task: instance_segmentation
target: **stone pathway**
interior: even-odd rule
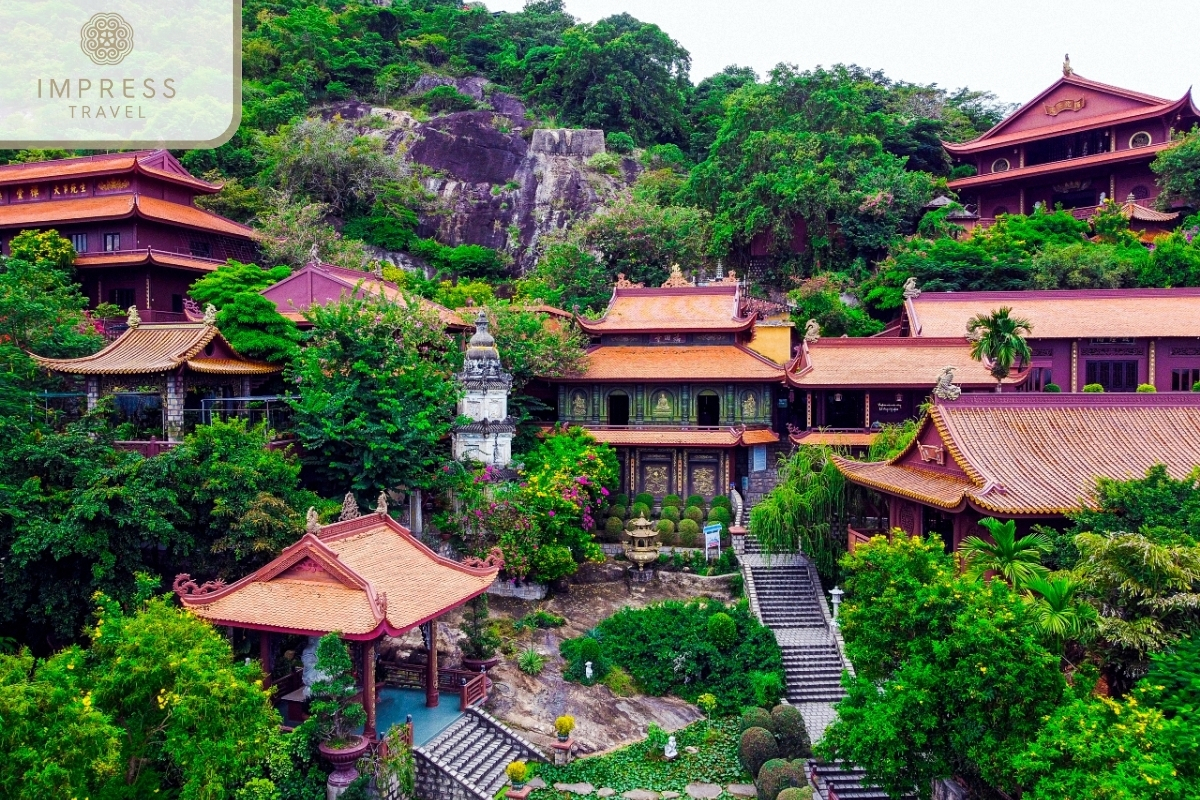
[[[685,794],[692,800],[717,800],[723,793],[746,800],[757,796],[757,788],[752,784],[731,784],[724,786],[712,783],[694,782],[685,786]],[[618,794],[615,790],[609,787],[594,788],[591,783],[554,783],[553,788],[559,791],[582,796],[595,795],[599,798],[612,798]],[[679,792],[669,791],[658,792],[644,789],[633,789],[620,794],[621,800],[679,800],[683,796]],[[533,788],[545,788],[546,784],[536,777],[528,783]]]

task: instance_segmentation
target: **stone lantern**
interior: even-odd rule
[[[633,521],[627,533],[628,539],[624,551],[627,558],[638,566],[638,571],[642,572],[645,565],[656,562],[659,555],[659,549],[658,533],[653,524],[642,515],[637,520]]]

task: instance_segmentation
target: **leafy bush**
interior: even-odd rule
[[[614,695],[622,697],[631,697],[638,693],[636,684],[628,672],[618,666],[612,666],[600,683],[610,689]]]
[[[643,504],[647,506],[652,507],[654,503],[654,497],[652,494],[643,492],[636,495],[634,499],[634,504]]]
[[[523,672],[532,676],[538,676],[544,668],[545,664],[545,657],[532,647],[528,647],[522,650],[517,660],[517,666]]]
[[[490,659],[495,653],[501,642],[500,638],[488,623],[489,615],[489,608],[486,594],[482,594],[467,604],[460,630],[467,636],[462,648],[464,657],[480,660]]]
[[[758,727],[772,730],[773,720],[769,711],[760,707],[746,707],[742,712],[739,718],[740,728],[743,732],[753,727]]]
[[[615,154],[606,152],[602,153],[596,153],[587,160],[586,166],[596,171],[615,177],[620,176],[621,164],[621,157]]]
[[[699,598],[688,602],[668,601],[639,609],[625,608],[600,623],[596,631],[599,641],[594,645],[581,644],[591,637],[565,641],[561,649],[569,663],[579,659],[579,650],[584,647],[597,647],[606,662],[619,665],[628,671],[644,693],[657,696],[673,694],[693,703],[700,694],[710,693],[718,697],[720,713],[731,713],[754,703],[751,669],[771,671],[777,682],[782,663],[775,637],[753,617],[744,603],[728,607],[711,599]],[[708,620],[716,612],[726,613],[736,625],[736,641],[728,650],[722,651],[709,640]],[[778,701],[777,694],[766,702],[772,706]],[[664,653],[671,653],[670,660],[664,665]]]
[[[1083,387],[1082,391],[1086,393],[1104,393],[1104,388],[1101,384],[1095,383],[1087,384]]]
[[[598,641],[589,634],[575,639],[564,640],[560,645],[560,654],[568,662],[563,674],[565,679],[587,685],[591,685],[604,679],[611,667],[612,662],[604,656]],[[593,674],[591,679],[586,678],[586,665],[588,661],[592,663]]]
[[[731,510],[732,508],[732,503],[730,499],[727,495],[718,495],[712,499],[711,506],[714,508],[720,507]]]
[[[628,512],[626,505],[620,503],[616,503],[610,507],[609,512],[610,516],[618,518],[622,520],[626,519]]]
[[[472,110],[477,107],[476,101],[472,98],[459,92],[454,86],[444,85],[432,89],[417,98],[416,103],[434,113],[453,112]]]
[[[730,524],[732,520],[732,516],[730,510],[726,508],[718,506],[714,506],[708,513],[708,521],[713,522],[718,522],[726,526]]]
[[[651,505],[640,501],[635,502],[630,509],[630,519],[636,519],[642,516],[650,520],[651,514]]]
[[[1157,389],[1153,384],[1145,383],[1138,385],[1136,389],[1136,393],[1156,393]]]
[[[667,537],[672,536],[675,532],[675,525],[670,519],[663,519],[659,520],[656,527],[660,537]]]
[[[1048,383],[1043,387],[1043,392],[1050,393],[1061,393],[1061,388],[1058,384],[1052,383]]]
[[[557,736],[569,736],[574,729],[576,723],[574,717],[570,715],[561,715],[555,719],[554,725]]]
[[[551,581],[561,579],[576,572],[577,566],[569,546],[555,544],[543,544],[533,555],[533,569],[538,578],[543,581]]]
[[[704,497],[699,495],[690,495],[686,501],[686,507],[700,507],[702,510],[706,505],[706,501]]]
[[[749,675],[749,681],[756,704],[763,707],[773,706],[782,698],[784,687],[781,672],[752,671]]]
[[[785,789],[806,787],[807,783],[803,762],[799,761],[789,762],[782,759],[775,759],[764,763],[757,777],[758,789],[758,800],[775,800]]]
[[[631,152],[635,149],[636,144],[634,140],[629,134],[622,131],[613,131],[606,134],[606,145],[609,150],[619,154],[627,154]]]
[[[654,723],[649,723],[645,740],[651,757],[656,757],[661,755],[668,741],[668,734],[662,727]]]
[[[662,504],[664,508],[669,506],[676,507],[680,507],[684,505],[682,498],[680,496],[673,494],[668,494],[663,499]]]
[[[675,506],[665,505],[663,506],[660,518],[668,520],[676,523],[680,521],[681,516],[679,508]]]
[[[688,506],[683,515],[688,519],[698,524],[704,520],[704,512],[702,508],[697,506]]]
[[[717,612],[708,618],[708,638],[718,649],[723,651],[727,650],[736,643],[737,633],[737,627],[732,617],[723,612]]]
[[[624,530],[624,523],[619,517],[613,516],[606,521],[604,530],[606,535],[606,539],[612,542],[616,542],[620,540],[620,535]]]
[[[688,518],[680,521],[678,525],[678,536],[679,546],[684,547],[693,547],[697,546],[700,529],[699,523],[692,519]]]
[[[760,771],[766,763],[779,758],[779,749],[775,738],[769,729],[758,727],[752,727],[743,732],[739,746],[739,757],[743,765],[750,774],[757,777]]]
[[[779,793],[776,800],[812,800],[813,796],[813,792],[811,786],[804,786],[800,787],[790,787]]]
[[[366,718],[365,711],[360,703],[354,702],[355,688],[352,672],[353,667],[348,649],[337,633],[325,634],[318,642],[316,657],[317,671],[324,677],[312,684],[311,712],[317,720],[319,736],[334,749],[351,746],[354,727],[363,724]]]
[[[774,732],[782,754],[785,758],[798,759],[811,757],[812,753],[811,742],[808,735],[803,718],[798,709],[791,705],[781,704],[774,707],[770,713],[771,723],[770,729]]]
[[[629,498],[627,494],[623,493],[618,493],[613,498],[613,504],[616,506],[629,506]]]
[[[518,630],[526,628],[531,629],[546,629],[564,626],[566,621],[564,617],[540,609],[527,614],[513,626]]]

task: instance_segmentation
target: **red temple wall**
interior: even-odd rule
[[[1141,110],[1147,107],[1144,103],[1130,99],[1098,92],[1069,84],[1065,84],[1057,88],[1035,105],[1028,108],[1001,131],[1001,136],[1017,132],[1031,132],[1045,127],[1097,117],[1117,112]],[[1055,115],[1046,114],[1045,107],[1063,101],[1076,100],[1081,98],[1085,99],[1085,106],[1077,111],[1063,110]]]

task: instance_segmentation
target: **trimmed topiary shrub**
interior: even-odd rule
[[[627,494],[619,493],[613,497],[612,501],[614,506],[629,506],[629,498]]]
[[[681,518],[680,508],[673,506],[664,506],[661,513],[661,518],[678,524]]]
[[[737,629],[735,621],[727,614],[723,612],[717,612],[708,618],[708,640],[721,651],[729,650],[737,642]]]
[[[1058,384],[1052,383],[1048,383],[1043,387],[1043,392],[1048,393],[1061,393],[1061,388]]]
[[[732,522],[732,517],[729,509],[721,507],[713,507],[709,512],[707,518],[709,522],[719,522],[724,525],[728,526]]]
[[[619,518],[614,516],[608,518],[605,524],[604,532],[611,541],[616,542],[620,540],[620,536],[624,529],[624,522]]]
[[[800,787],[790,787],[779,793],[776,800],[812,800],[813,796],[813,791],[810,785]]]
[[[629,513],[630,519],[635,519],[644,515],[648,520],[651,516],[651,505],[640,502],[635,502],[630,508]]]
[[[1104,388],[1101,384],[1095,383],[1087,384],[1083,387],[1082,391],[1086,393],[1104,393]]]
[[[684,505],[681,497],[674,494],[669,494],[664,497],[662,503],[664,507],[670,506],[681,507]]]
[[[635,496],[634,503],[637,504],[644,504],[649,507],[654,506],[654,498],[652,494],[643,492]]]
[[[739,745],[739,757],[743,765],[751,775],[757,776],[764,765],[773,760],[779,761],[778,747],[774,736],[769,729],[758,727],[752,727],[743,732]]]
[[[718,495],[712,499],[711,505],[713,508],[720,507],[728,509],[732,509],[732,504],[730,498],[725,495]]]
[[[771,723],[770,729],[774,732],[783,757],[791,759],[811,758],[812,752],[811,743],[802,716],[796,706],[781,704],[774,707],[770,713]]]
[[[681,520],[677,525],[679,547],[693,547],[697,546],[700,530],[699,523],[689,518]]]
[[[704,513],[701,508],[694,506],[690,506],[684,511],[684,516],[688,519],[699,524],[704,520]]]
[[[673,535],[675,532],[675,525],[670,519],[662,519],[658,521],[656,528],[661,538]]]
[[[764,762],[757,776],[758,794],[758,800],[775,800],[781,792],[787,789],[807,786],[803,762],[789,762],[778,758]]]
[[[1138,385],[1136,389],[1136,393],[1156,393],[1157,391],[1156,387],[1152,384],[1144,383]]]
[[[696,507],[705,508],[706,504],[705,498],[699,495],[690,495],[686,501],[686,507]]]
[[[773,721],[770,712],[765,709],[758,707],[748,707],[743,709],[742,713],[739,719],[740,729],[743,732],[751,728],[756,727],[772,730]]]

